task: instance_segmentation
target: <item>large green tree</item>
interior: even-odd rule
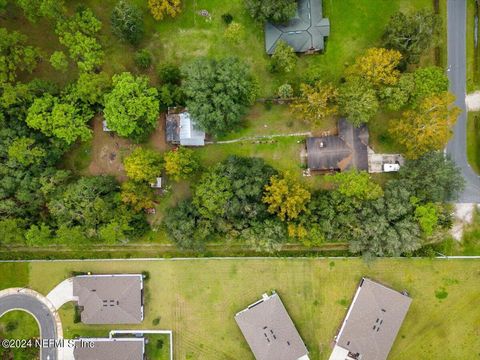
[[[157,123],[157,119],[159,114],[159,103],[157,99],[158,92],[155,88],[149,87],[147,77],[136,77],[130,73],[126,72],[113,76],[113,88],[111,92],[105,95],[105,102],[104,115],[110,129],[116,132],[121,136],[131,138],[138,141],[145,139],[154,129]]]
[[[44,16],[53,19],[61,17],[65,12],[64,0],[15,0],[17,4],[24,12],[26,17],[31,21],[36,21],[40,17]]]
[[[398,50],[403,56],[403,61],[408,64],[417,64],[420,60],[421,55],[432,47],[436,42],[441,29],[441,21],[439,17],[431,11],[425,9],[413,13],[407,14],[399,12],[392,16],[386,28],[383,38],[384,46],[388,48]]]
[[[78,67],[81,71],[89,72],[98,69],[103,63],[104,53],[97,38],[98,33],[102,27],[102,23],[94,15],[90,9],[81,9],[72,17],[65,18],[58,21],[55,31],[59,37],[60,43],[65,46],[68,50],[71,58],[77,63]]]
[[[70,103],[65,103],[49,94],[36,99],[28,111],[28,115],[25,122],[32,128],[40,131],[49,137],[53,136],[64,141],[70,145],[78,139],[83,141],[88,140],[91,136],[91,131],[88,126],[88,121],[93,117],[93,113],[87,110],[78,108],[74,105]]]
[[[120,0],[113,9],[111,16],[112,29],[115,35],[124,40],[136,46],[142,39],[144,32],[143,15],[140,9],[126,0]]]
[[[252,105],[256,95],[256,86],[250,73],[248,66],[236,58],[227,58],[219,60],[200,58],[184,68],[185,79],[183,89],[187,97],[186,104],[191,115],[204,130],[213,135],[220,135],[228,132],[238,126],[248,106]]]
[[[4,83],[9,82],[13,82],[16,80],[18,71],[23,71],[32,72],[36,66],[39,57],[39,53],[38,49],[32,46],[26,45],[27,37],[20,33],[15,31],[11,32],[4,28],[0,28],[0,87]]]
[[[288,44],[282,40],[277,43],[277,44],[273,53],[270,60],[269,69],[272,73],[279,72],[283,72],[287,73],[292,72],[295,68],[298,59],[293,48]]]
[[[294,17],[297,7],[297,2],[294,0],[245,0],[245,3],[247,10],[254,19],[260,22],[270,21],[276,23],[282,23],[287,22],[290,18]]]
[[[164,157],[165,165],[165,170],[168,176],[172,178],[177,181],[183,179],[185,179],[189,177],[199,169],[199,162],[195,152],[192,150],[185,147],[180,147],[170,151],[166,153]]]
[[[356,126],[360,126],[361,124],[366,123],[375,116],[379,108],[379,102],[375,90],[372,88],[364,81],[359,78],[352,78],[340,87],[338,102],[340,111],[350,122]]]
[[[149,182],[154,183],[156,178],[161,175],[161,173],[163,166],[162,158],[161,154],[153,150],[137,147],[131,154],[124,159],[124,165],[127,175],[131,180]]]

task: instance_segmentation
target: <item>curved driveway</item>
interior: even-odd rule
[[[460,195],[458,203],[480,203],[480,177],[472,169],[468,163],[466,151],[467,113],[465,100],[466,92],[466,0],[448,0],[448,56],[449,70],[448,74],[450,82],[450,91],[456,95],[456,105],[463,111],[454,127],[454,135],[448,144],[446,150],[459,168],[466,182],[466,186],[464,192]]]
[[[47,305],[34,296],[24,293],[17,293],[15,294],[10,294],[0,297],[0,317],[4,315],[7,312],[14,310],[23,310],[28,312],[35,317],[40,327],[41,339],[57,339],[57,329],[54,315]],[[56,348],[45,348],[40,350],[42,360],[57,360],[57,353]]]

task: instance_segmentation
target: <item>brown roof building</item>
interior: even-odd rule
[[[140,323],[143,319],[143,276],[140,274],[117,274],[115,275],[92,275],[78,276],[73,278],[73,294],[78,300],[78,305],[81,309],[81,322],[88,324],[133,324]]]
[[[244,310],[236,314],[235,319],[239,327],[257,360],[309,360],[308,351],[285,308],[278,294],[274,293],[271,295],[264,294],[262,299],[251,305]]]
[[[307,153],[307,164],[309,169],[314,172],[321,172],[344,171],[353,168],[360,170],[368,170],[368,150],[369,134],[366,125],[356,128],[345,119],[341,118],[338,123],[338,135],[332,135],[320,137],[312,137],[308,138],[306,143]]]
[[[412,300],[408,295],[396,291],[364,277],[359,286],[339,332],[335,339],[335,346],[329,360],[386,360],[410,306]]]
[[[144,360],[145,342],[143,338],[107,338],[89,339],[86,338],[75,341],[75,346],[73,354],[75,360]]]

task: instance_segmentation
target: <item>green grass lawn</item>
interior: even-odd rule
[[[170,360],[170,341],[168,335],[156,334],[149,334],[146,336],[147,342],[145,351],[146,353],[146,360]]]
[[[95,273],[114,273],[148,271],[151,277],[146,281],[145,310],[146,317],[142,325],[114,327],[87,326],[73,323],[73,306],[66,306],[61,312],[65,335],[106,336],[109,329],[117,328],[172,329],[174,334],[175,359],[221,360],[230,359],[254,359],[233,318],[234,314],[261,297],[262,293],[275,289],[281,296],[311,354],[311,359],[320,360],[329,359],[331,342],[344,317],[360,278],[367,275],[399,290],[407,289],[414,300],[390,355],[389,360],[434,359],[467,359],[477,356],[480,343],[478,331],[480,321],[480,309],[477,302],[480,296],[479,262],[474,260],[382,259],[369,263],[356,259],[262,259],[204,260],[171,261],[75,262],[30,263],[28,285],[45,294],[73,271],[91,271]],[[11,271],[12,266],[22,268],[23,264],[0,264],[0,272]],[[0,280],[0,289],[10,285]]]
[[[479,54],[479,48],[475,49],[474,38],[474,27],[475,5],[476,0],[467,0],[467,91],[470,92],[480,89],[480,63],[478,58]]]
[[[467,127],[467,156],[469,163],[476,172],[480,175],[480,112],[471,112],[468,114]]]
[[[12,311],[7,313],[0,318],[0,339],[31,339],[40,337],[38,325],[33,316],[23,311]],[[0,350],[0,358],[4,359],[27,360],[36,359],[38,356],[39,350],[35,348],[18,348],[6,349],[2,347]]]

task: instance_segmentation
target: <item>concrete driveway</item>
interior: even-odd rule
[[[457,203],[480,203],[480,177],[472,169],[468,163],[466,151],[467,111],[465,102],[466,94],[466,0],[448,0],[447,6],[448,20],[448,56],[449,70],[448,75],[450,82],[450,90],[456,97],[456,105],[463,111],[454,127],[454,135],[448,144],[446,150],[459,168],[466,182],[466,186],[464,191],[460,196]]]
[[[73,296],[73,280],[74,279],[70,278],[63,281],[59,284],[47,295],[47,300],[48,298],[55,308],[57,310],[61,308],[61,306],[68,302],[74,301],[78,301],[77,297]]]

